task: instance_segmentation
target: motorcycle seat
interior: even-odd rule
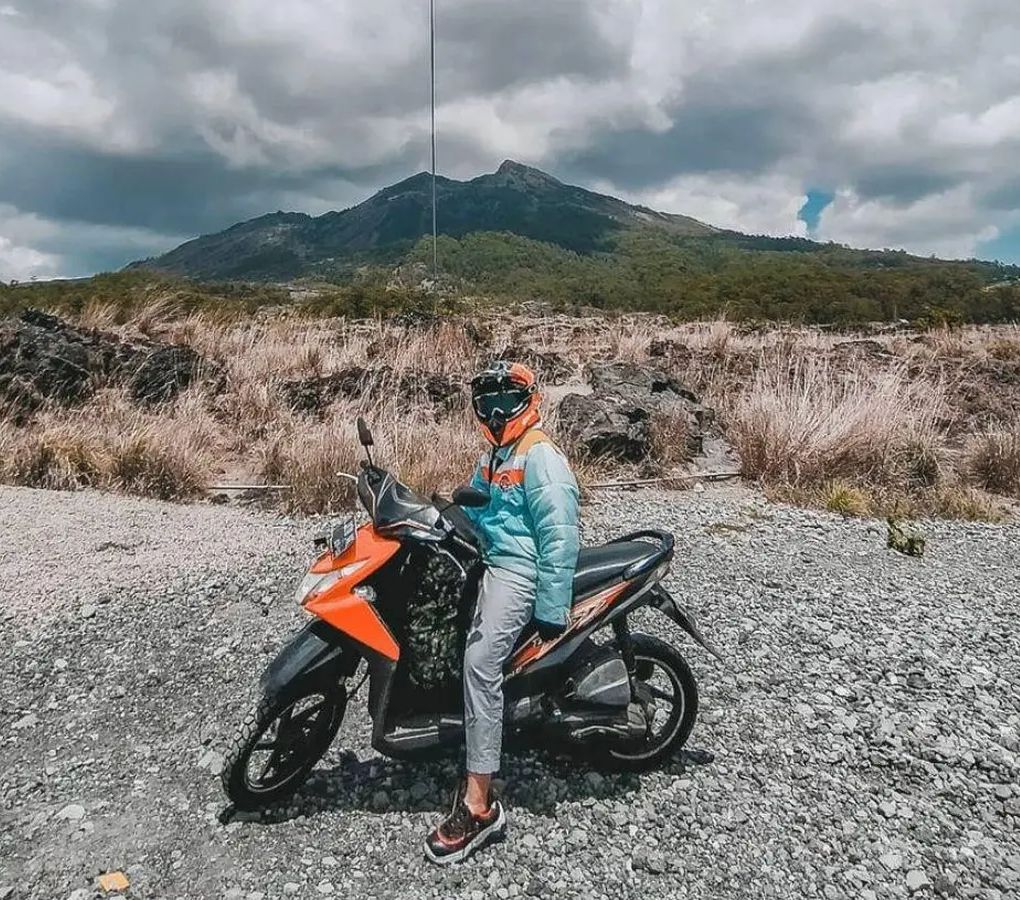
[[[665,557],[663,548],[644,541],[628,541],[624,540],[594,547],[582,548],[579,553],[573,584],[574,604],[597,588],[622,579],[625,572],[635,564],[646,563],[651,568],[654,558]]]
[[[592,596],[598,590],[623,580],[629,570],[636,567],[635,571],[646,571],[673,557],[673,540],[671,536],[660,532],[641,532],[640,535],[654,537],[658,542],[654,544],[644,540],[620,540],[596,547],[582,548],[579,552],[573,584],[573,606]],[[534,635],[537,627],[533,620],[521,631],[515,646],[515,652]]]

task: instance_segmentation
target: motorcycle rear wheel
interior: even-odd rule
[[[646,634],[634,633],[632,639],[637,667],[637,677],[651,693],[654,716],[647,733],[642,740],[630,744],[601,746],[595,752],[593,762],[600,768],[611,771],[645,771],[656,767],[669,759],[685,744],[694,726],[698,709],[698,693],[695,679],[687,663],[679,652],[666,642]]]
[[[345,714],[347,698],[344,687],[332,687],[328,690],[319,685],[309,683],[289,692],[283,697],[264,696],[240,726],[226,755],[222,778],[223,789],[237,810],[250,811],[266,807],[290,797],[295,793],[335,738]]]

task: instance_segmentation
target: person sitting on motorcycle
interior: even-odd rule
[[[492,775],[499,770],[503,729],[503,669],[522,631],[533,618],[541,640],[555,640],[566,631],[579,546],[577,483],[563,454],[538,427],[540,396],[534,372],[521,364],[499,361],[475,377],[471,383],[473,409],[491,449],[482,454],[470,485],[489,494],[489,503],[481,509],[465,509],[483,538],[485,569],[478,596],[475,616],[467,637],[463,676],[467,775],[456,791],[453,810],[431,833],[424,844],[427,857],[440,865],[461,860],[505,832],[506,814],[490,789]]]

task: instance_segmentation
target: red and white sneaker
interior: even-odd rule
[[[429,834],[424,845],[425,856],[436,865],[445,865],[465,860],[476,851],[504,836],[506,829],[506,816],[501,802],[492,800],[487,812],[476,817],[463,802],[462,788],[458,788],[451,813]]]

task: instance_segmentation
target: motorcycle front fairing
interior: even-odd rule
[[[302,602],[306,610],[326,622],[364,647],[394,661],[399,658],[399,646],[372,603],[373,593],[370,588],[362,587],[363,583],[393,557],[400,548],[399,541],[378,535],[373,526],[367,524],[358,529],[354,543],[338,556],[326,550],[311,567],[307,580],[319,577],[318,581],[304,597]]]

